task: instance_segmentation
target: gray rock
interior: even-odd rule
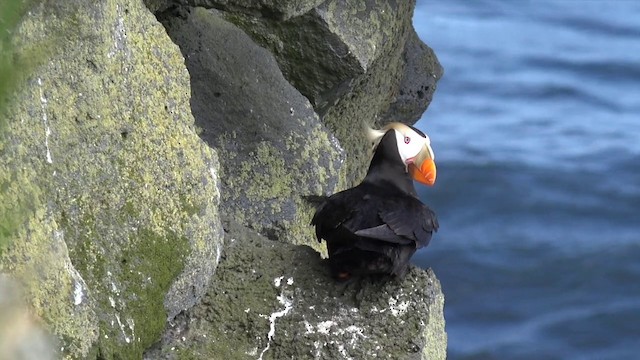
[[[433,50],[421,41],[413,28],[404,50],[403,57],[406,65],[401,82],[393,100],[388,110],[380,115],[380,121],[384,123],[395,121],[399,121],[411,124],[415,123],[422,115],[430,103],[436,88],[437,81],[443,76],[443,70],[437,59]]]
[[[269,241],[237,224],[226,224],[228,244],[214,280],[202,303],[179,317],[170,332],[156,348],[146,354],[147,359],[214,358],[243,359],[446,359],[446,338],[443,315],[443,298],[439,282],[430,270],[425,271],[412,267],[404,280],[366,279],[345,285],[337,283],[329,277],[326,263],[311,248]]]
[[[186,3],[192,6],[198,6],[219,9],[229,12],[245,14],[249,14],[254,17],[260,17],[283,20],[305,13],[326,0],[186,0],[179,3]]]
[[[164,11],[172,5],[173,1],[171,0],[143,0],[146,7],[153,13],[160,12]]]
[[[320,115],[324,115],[326,108],[332,105],[350,91],[357,78],[368,73],[373,63],[378,60],[389,49],[398,48],[397,40],[406,23],[410,23],[410,17],[413,7],[413,2],[391,2],[384,0],[370,0],[358,2],[349,2],[329,0],[301,15],[284,21],[279,19],[261,18],[235,12],[227,14],[227,18],[241,27],[260,43],[271,50],[275,56],[286,78],[310,100]]]
[[[137,358],[161,334],[167,319],[197,302],[216,267],[222,244],[222,235],[217,210],[219,199],[218,181],[219,173],[216,154],[196,134],[189,106],[189,78],[178,48],[168,38],[163,28],[141,2],[114,0],[92,2],[68,0],[35,7],[23,21],[15,39],[18,48],[29,49],[35,44],[52,43],[49,54],[13,98],[7,111],[8,119],[0,148],[0,181],[5,187],[3,202],[10,204],[30,202],[34,209],[18,230],[11,246],[0,258],[0,269],[26,283],[25,292],[35,313],[61,341],[62,355],[78,358],[104,357]]]
[[[411,1],[395,2],[380,0],[380,4],[374,7],[385,14],[384,21],[375,24],[385,41],[379,41],[375,58],[370,63],[365,73],[353,79],[348,93],[338,99],[324,111],[323,121],[343,144],[348,155],[345,166],[349,174],[350,185],[357,183],[362,179],[367,169],[370,156],[366,140],[362,137],[354,138],[352,134],[355,127],[362,123],[379,125],[384,123],[380,115],[387,112],[394,98],[394,94],[399,92],[401,79],[405,76],[406,64],[404,58],[405,48],[410,36],[414,31],[411,21],[415,2]],[[395,121],[404,121],[399,116]]]
[[[235,11],[225,13],[225,17],[245,30],[254,39],[273,53],[285,77],[304,95],[309,99],[325,124],[339,140],[348,156],[342,170],[346,177],[348,185],[356,184],[363,176],[367,168],[369,156],[368,145],[360,130],[363,124],[383,124],[390,121],[413,123],[427,107],[442,69],[432,51],[418,39],[411,22],[415,1],[370,0],[358,2],[328,0],[300,15],[285,20],[266,17],[257,17],[252,14]]]
[[[338,142],[322,124],[308,101],[284,79],[272,55],[257,45],[242,31],[219,16],[216,11],[194,7],[185,19],[177,17],[164,17],[163,22],[170,36],[180,47],[191,76],[191,106],[198,126],[202,129],[200,136],[219,153],[223,171],[222,182],[222,211],[273,239],[289,239],[296,242],[311,238],[310,220],[313,208],[304,202],[302,196],[334,192],[341,185],[340,169],[345,156]]]

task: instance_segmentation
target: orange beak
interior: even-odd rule
[[[427,145],[416,157],[413,163],[408,164],[408,168],[409,172],[413,179],[419,182],[432,187],[435,183],[436,177],[436,168],[434,160],[433,152],[429,146]]]

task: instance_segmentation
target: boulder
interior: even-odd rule
[[[305,13],[321,3],[325,0],[188,0],[186,1],[177,1],[182,3],[186,3],[192,6],[196,6],[219,9],[231,12],[249,14],[255,17],[267,17],[277,19],[285,20]]]
[[[443,297],[439,283],[432,271],[411,267],[405,279],[365,279],[346,284],[337,284],[329,275],[327,266],[317,253],[309,247],[270,241],[256,233],[230,221],[225,224],[227,243],[215,277],[207,294],[201,303],[178,317],[161,342],[144,355],[146,359],[213,359],[217,358],[240,359],[446,359],[446,335],[444,331]]]
[[[425,110],[435,89],[435,84],[443,72],[434,54],[417,36],[411,22],[416,1],[371,0],[356,2],[326,0],[303,14],[285,19],[268,15],[256,16],[252,13],[236,9],[223,13],[226,18],[246,31],[255,40],[274,54],[284,75],[290,83],[309,99],[325,125],[340,142],[347,156],[342,170],[349,186],[359,182],[365,174],[370,156],[367,143],[361,131],[363,124],[382,124],[392,121],[414,123]]]
[[[320,249],[317,242],[312,240],[312,229],[309,224],[314,209],[304,201],[304,196],[331,193],[344,186],[340,171],[344,158],[344,153],[338,141],[322,123],[309,102],[282,75],[273,56],[265,49],[259,46],[239,28],[223,19],[217,11],[194,7],[182,17],[165,14],[161,17],[169,35],[180,47],[190,74],[192,91],[191,106],[197,124],[201,129],[200,135],[207,144],[217,150],[222,167],[222,211],[272,239],[286,239],[295,243],[305,243]]]
[[[365,174],[370,156],[367,143],[361,131],[363,124],[383,124],[393,120],[413,124],[426,109],[443,71],[434,54],[417,36],[411,22],[415,1],[368,0],[357,2],[348,2],[337,0],[315,1],[269,1],[248,2],[243,0],[180,0],[175,2],[179,13],[195,5],[222,10],[220,14],[243,30],[274,56],[285,78],[303,95],[308,98],[322,122],[339,142],[347,155],[341,171],[348,186],[356,184]]]
[[[379,116],[383,123],[395,121],[401,121],[405,123],[412,124],[419,120],[425,110],[431,102],[438,80],[443,76],[443,70],[438,61],[433,50],[420,40],[414,29],[412,29],[403,52],[403,57],[405,64],[405,69],[397,91],[393,93],[393,99],[388,109]]]
[[[167,319],[198,302],[215,270],[222,246],[222,234],[217,207],[220,196],[218,187],[219,167],[216,153],[197,136],[190,109],[189,76],[178,48],[142,2],[115,0],[95,2],[69,0],[35,6],[18,28],[15,38],[17,48],[28,48],[31,44],[50,43],[48,57],[31,75],[11,100],[0,150],[0,179],[6,204],[27,203],[34,205],[0,260],[0,270],[26,283],[25,294],[35,312],[61,342],[62,355],[78,358],[140,358],[142,352],[159,337]]]

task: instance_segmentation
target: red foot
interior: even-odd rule
[[[348,272],[341,272],[337,274],[337,276],[338,280],[343,281],[344,281],[348,280],[351,276],[352,275]]]

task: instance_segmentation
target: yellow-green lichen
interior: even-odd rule
[[[46,42],[42,41],[33,43],[23,47],[17,46],[14,40],[14,33],[29,8],[30,8],[39,2],[35,0],[19,0],[15,1],[0,1],[0,156],[5,156],[10,151],[5,132],[8,118],[6,111],[7,103],[20,85],[20,80],[24,79],[36,66],[46,60],[52,45],[57,44],[57,39],[52,37]],[[2,169],[0,176],[0,256],[11,241],[20,225],[26,218],[29,212],[37,208],[36,196],[28,185],[21,186],[20,181],[24,179],[21,171],[17,169],[10,169],[5,162],[0,162],[0,169]],[[22,187],[17,192],[16,187]]]
[[[111,307],[116,311],[115,315],[101,319],[102,338],[100,340],[100,353],[104,359],[119,358],[139,358],[144,350],[150,346],[165,327],[166,313],[163,306],[164,296],[175,278],[181,271],[190,252],[189,241],[172,233],[162,236],[144,228],[130,236],[136,237],[117,254],[116,258],[108,262],[119,262],[118,270],[112,267],[98,256],[91,255],[97,251],[88,247],[82,257],[86,259],[97,259],[97,264],[80,264],[79,268],[89,273],[89,268],[81,268],[89,265],[93,272],[91,277],[99,283],[93,290],[106,295],[99,298],[100,307]],[[158,271],[158,262],[162,258],[163,271]],[[122,349],[121,338],[125,340],[126,348]],[[114,321],[119,324],[115,327],[110,324]]]
[[[301,119],[298,124],[304,133],[293,132],[278,135],[283,141],[276,143],[263,141],[255,144],[252,151],[246,154],[240,154],[231,150],[234,139],[228,135],[221,135],[218,140],[222,145],[219,150],[223,159],[224,179],[223,205],[227,213],[273,239],[299,244],[307,244],[323,252],[324,247],[315,240],[310,222],[314,210],[313,206],[304,200],[304,196],[331,194],[344,185],[344,178],[339,171],[344,157],[336,140],[332,140],[319,123]]]
[[[230,220],[224,224],[233,240],[225,250],[225,256],[203,302],[187,312],[176,326],[181,328],[188,324],[188,330],[172,338],[165,338],[148,358],[184,358],[273,359],[340,358],[369,359],[373,358],[396,359],[444,359],[446,347],[442,307],[442,293],[433,273],[412,267],[405,278],[386,281],[379,279],[360,279],[356,287],[337,284],[330,276],[325,262],[312,250],[305,246],[296,246],[269,241]]]
[[[63,353],[87,356],[98,337],[98,325],[93,305],[87,296],[87,289],[77,271],[72,265],[64,239],[65,233],[58,225],[43,209],[39,208],[28,221],[16,234],[16,239],[8,250],[5,258],[0,259],[0,271],[12,273],[23,285],[30,304],[36,314],[46,321],[50,330],[62,340]]]
[[[17,180],[32,184],[43,204],[39,209],[44,215],[31,215],[28,223],[32,230],[22,229],[1,265],[13,272],[33,265],[32,259],[55,243],[68,251],[66,266],[73,270],[70,284],[68,270],[53,266],[34,283],[31,300],[51,328],[64,342],[64,353],[74,358],[99,353],[102,358],[137,358],[160,334],[168,317],[193,304],[215,269],[221,238],[216,209],[219,196],[216,175],[218,165],[214,153],[202,143],[195,133],[189,107],[189,78],[177,47],[171,43],[163,29],[140,3],[112,0],[98,3],[77,2],[52,5],[55,9],[35,8],[19,29],[19,42],[29,44],[73,23],[74,36],[64,36],[64,46],[25,83],[8,110],[9,122],[2,154],[3,168],[30,169],[31,173]],[[49,300],[39,288],[47,290],[59,279],[59,294],[70,303],[77,301],[68,292],[77,288],[75,276],[86,282],[83,300],[80,304],[95,313],[90,324],[81,323],[86,315],[72,316],[67,303],[44,306]],[[18,194],[13,182],[3,186],[11,194]],[[31,234],[38,234],[39,247],[34,247]]]
[[[410,2],[397,2],[393,4],[383,1],[377,1],[372,3],[328,1],[319,6],[320,11],[311,11],[303,15],[282,21],[257,20],[253,18],[233,13],[225,15],[227,19],[245,30],[257,42],[270,49],[276,58],[285,77],[312,102],[317,112],[322,115],[322,121],[341,143],[347,156],[339,177],[348,180],[342,185],[349,186],[357,184],[364,176],[370,159],[367,140],[360,130],[363,124],[374,124],[378,119],[379,115],[387,111],[397,92],[404,73],[405,60],[402,56],[411,27],[411,17],[414,5]],[[342,52],[348,55],[338,56]]]
[[[248,196],[253,198],[257,201],[264,201],[288,197],[293,191],[293,179],[285,163],[282,152],[275,148],[271,144],[264,142],[260,142],[256,147],[255,151],[248,153],[248,160],[244,161],[240,164],[240,169],[238,181],[247,185],[243,190]]]
[[[16,232],[24,221],[27,219],[31,212],[39,206],[40,189],[28,182],[29,180],[31,169],[10,169],[5,161],[0,160],[0,167],[5,170],[0,172],[0,257],[11,241],[16,236]],[[0,156],[3,156],[6,150],[4,145],[0,140]]]

